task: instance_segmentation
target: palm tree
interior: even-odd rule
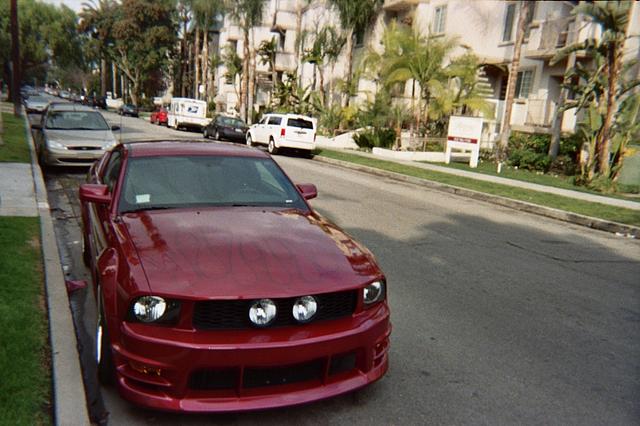
[[[590,140],[590,156],[585,178],[586,183],[590,183],[596,175],[615,179],[621,167],[624,155],[619,155],[621,147],[616,148],[617,153],[614,157],[613,174],[610,159],[612,140],[612,129],[615,125],[614,115],[621,112],[619,106],[629,91],[640,83],[637,79],[629,79],[624,71],[625,65],[623,61],[625,41],[630,38],[627,34],[632,8],[632,2],[610,2],[599,1],[592,3],[584,3],[575,7],[572,13],[586,16],[601,27],[602,33],[599,39],[589,39],[568,46],[552,59],[556,62],[574,52],[583,50],[594,59],[594,69],[585,69],[579,65],[569,73],[579,73],[584,83],[576,87],[579,96],[576,101],[567,103],[566,108],[588,109],[592,118],[591,125],[593,136]]]
[[[243,63],[242,82],[240,94],[240,107],[241,117],[249,123],[251,118],[249,113],[251,106],[249,105],[250,81],[250,65],[252,54],[250,44],[250,32],[252,28],[258,26],[262,21],[264,6],[263,0],[229,0],[230,12],[231,18],[241,27],[243,34]]]
[[[79,31],[87,33],[98,40],[98,49],[100,57],[100,95],[105,97],[107,84],[107,59],[109,55],[108,50],[109,43],[112,38],[112,29],[114,22],[114,14],[117,4],[114,0],[88,0],[90,1],[82,4],[83,9],[79,14],[80,18]]]
[[[324,67],[329,63],[334,65],[346,41],[345,37],[339,34],[333,26],[324,26],[316,36],[311,48],[305,50],[303,57],[303,62],[313,63],[320,79],[320,98],[322,106],[326,106],[326,90],[324,82]],[[315,86],[315,71],[314,73],[314,88]]]
[[[512,109],[515,96],[516,83],[519,67],[521,50],[526,30],[527,21],[532,1],[526,0],[521,2],[520,12],[517,24],[516,36],[509,75],[506,92],[505,109],[503,117],[502,129],[499,143],[497,159],[500,163],[506,159],[509,138],[511,133],[511,125],[510,125]]]
[[[224,12],[224,5],[223,0],[191,0],[191,5],[193,16],[195,37],[194,48],[194,66],[195,70],[194,83],[195,94],[196,98],[200,97],[199,87],[203,82],[205,97],[208,92],[209,80],[209,59],[208,46],[209,42],[208,38],[210,28],[216,17]],[[200,35],[202,32],[202,49],[200,49]]]
[[[383,37],[384,51],[381,57],[381,69],[380,73],[386,86],[389,87],[398,83],[404,83],[411,80],[419,86],[419,95],[417,101],[417,105],[414,109],[416,129],[419,133],[422,128],[422,120],[429,117],[431,101],[446,89],[450,75],[444,66],[445,60],[458,45],[457,39],[445,37],[422,36],[418,30],[403,26],[399,26],[393,21],[391,26],[385,30],[390,32]],[[411,102],[415,102],[415,90]]]
[[[258,54],[261,60],[261,64],[268,65],[271,75],[272,84],[271,97],[270,104],[273,97],[273,95],[276,90],[277,82],[276,60],[277,44],[275,37],[273,37],[269,40],[262,41],[258,49]]]
[[[233,82],[234,91],[235,91],[237,99],[241,101],[241,92],[238,88],[238,86],[236,83],[236,78],[239,77],[241,78],[244,69],[243,64],[243,60],[239,56],[234,48],[230,45],[226,45],[223,52],[222,57],[222,62],[226,69],[225,77],[229,80]]]
[[[10,92],[14,107],[14,114],[17,118],[20,114],[20,94],[19,89],[21,76],[20,75],[20,50],[18,10],[17,0],[11,0],[10,9],[10,16],[12,55],[12,60],[13,64],[12,75],[11,90]]]
[[[347,64],[347,68],[345,78],[345,83],[347,87],[352,87],[353,59],[354,38],[358,35],[362,35],[365,31],[373,19],[377,16],[379,9],[385,0],[330,0],[330,2],[338,11],[341,24],[346,36]],[[343,101],[345,107],[349,105],[350,100],[348,96]]]

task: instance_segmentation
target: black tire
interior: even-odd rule
[[[209,139],[209,136],[207,127],[206,126],[203,130],[203,136],[205,139]]]
[[[252,138],[250,134],[247,134],[246,141],[246,145],[251,147],[252,146],[253,146]]]
[[[269,154],[273,155],[277,155],[279,150],[275,145],[275,142],[273,138],[270,138],[268,146],[268,150]]]
[[[103,313],[104,312],[102,300],[101,289],[98,285],[97,292],[97,303],[98,317],[95,336],[96,348],[97,376],[98,375],[99,382],[105,385],[110,385],[114,383],[115,379],[115,366],[113,360],[113,356],[108,328]]]

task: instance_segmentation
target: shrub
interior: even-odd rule
[[[545,134],[530,134],[518,132],[512,132],[509,142],[509,155],[508,160],[510,165],[525,169],[545,172],[552,171],[556,173],[561,173],[565,175],[574,175],[577,170],[577,156],[581,146],[582,142],[580,135],[573,135],[566,137],[560,139],[559,155],[553,163],[548,155],[548,153],[551,137]]]
[[[388,148],[392,147],[395,141],[396,135],[393,129],[383,128],[373,129],[369,129],[354,135],[354,140],[360,148],[371,148],[375,147]]]

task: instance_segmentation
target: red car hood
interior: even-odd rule
[[[292,210],[267,210],[252,208],[236,207],[198,210],[166,210],[124,214],[123,221],[135,246],[152,291],[157,294],[193,299],[223,298],[227,299],[271,297],[287,297],[336,291],[357,287],[380,277],[381,273],[370,252],[354,241],[334,225],[317,216]]]

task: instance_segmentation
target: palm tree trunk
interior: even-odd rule
[[[205,100],[209,101],[208,97],[209,91],[208,92],[209,84],[209,69],[208,38],[208,30],[206,27],[203,31],[203,37],[202,60],[201,58],[202,66],[202,78],[204,86],[204,92]]]
[[[100,68],[100,96],[105,96],[106,94],[107,82],[107,62],[103,52],[101,55]]]
[[[244,28],[244,38],[243,55],[244,53],[243,62],[243,69],[241,89],[240,91],[241,97],[240,106],[241,114],[241,118],[246,121],[248,116],[248,97],[249,75],[249,59],[250,54],[249,43],[249,28]]]
[[[200,79],[199,80],[200,64],[200,32],[198,27],[196,25],[195,30],[194,55],[194,99],[200,99],[199,91]]]
[[[320,81],[320,91],[321,105],[325,106],[325,92],[324,77],[324,73],[322,65],[320,65],[319,67],[318,65],[318,70]]]
[[[249,84],[249,94],[247,106],[247,124],[252,124],[253,115],[255,99],[256,91],[256,54],[254,49],[251,53],[250,61],[251,69]]]
[[[506,159],[508,147],[508,143],[511,131],[511,123],[510,125],[513,104],[515,96],[515,89],[519,66],[521,51],[525,33],[525,27],[530,8],[530,1],[526,0],[521,2],[521,9],[518,20],[516,33],[516,37],[508,81],[507,88],[506,102],[503,118],[502,129],[499,143],[499,147],[497,159],[500,163]]]
[[[350,95],[350,91],[352,79],[353,57],[353,29],[349,29],[346,36],[347,64],[347,69],[345,79],[347,89],[347,93],[343,97],[343,106],[345,107],[349,106],[351,93]]]

